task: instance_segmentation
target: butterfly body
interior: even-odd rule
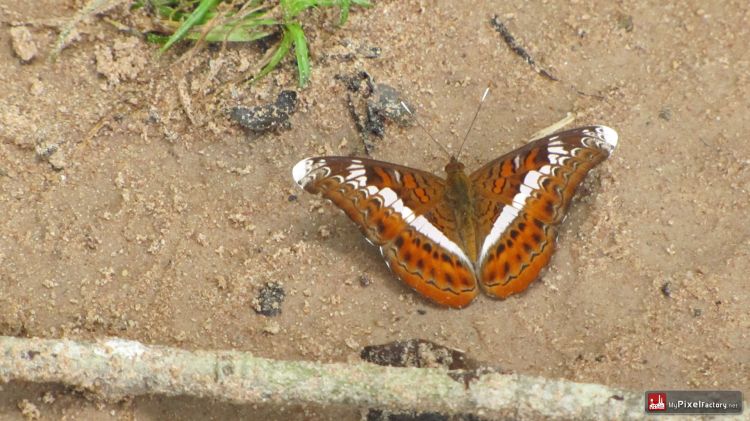
[[[321,157],[302,160],[293,169],[293,179],[308,192],[320,194],[341,208],[359,227],[369,241],[379,247],[386,263],[394,274],[418,292],[440,304],[460,308],[469,304],[481,288],[490,295],[501,298],[523,291],[535,280],[549,261],[554,250],[558,226],[562,221],[575,190],[590,169],[607,158],[617,143],[617,132],[605,126],[590,126],[571,130],[534,141],[489,163],[470,174],[465,173],[463,164],[453,157],[445,167],[446,179],[424,171],[370,159],[343,157]]]
[[[447,176],[446,181],[446,190],[445,201],[448,208],[452,209],[455,218],[459,244],[472,262],[476,261],[478,247],[475,222],[475,203],[474,194],[470,180],[464,170],[464,165],[458,161],[456,157],[451,157],[451,161],[445,168]]]

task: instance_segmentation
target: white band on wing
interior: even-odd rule
[[[513,222],[518,215],[518,210],[512,206],[506,204],[503,208],[500,214],[493,224],[492,229],[485,239],[481,249],[480,255],[478,261],[478,266],[480,268],[486,258],[491,246],[496,243],[507,229]]]
[[[386,187],[379,190],[378,194],[383,198],[383,202],[385,206],[390,208],[394,212],[400,215],[405,222],[417,231],[441,247],[458,257],[467,267],[472,268],[473,264],[465,253],[456,243],[452,241],[442,232],[423,216],[415,216],[414,211],[407,206],[402,201],[392,189]]]

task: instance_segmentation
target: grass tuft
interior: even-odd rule
[[[155,14],[164,33],[160,34],[151,33],[148,37],[149,41],[162,44],[160,53],[165,52],[176,43],[182,40],[213,42],[251,42],[260,40],[280,33],[281,37],[277,44],[272,48],[258,67],[259,71],[251,79],[252,83],[274,70],[287,55],[293,46],[297,64],[300,88],[306,86],[310,79],[311,71],[308,46],[301,17],[304,12],[310,9],[328,7],[338,7],[340,12],[339,17],[339,24],[344,25],[348,18],[351,6],[371,7],[369,0],[281,0],[277,1],[249,0],[244,2],[217,0],[137,0],[134,4],[133,8],[145,8]]]

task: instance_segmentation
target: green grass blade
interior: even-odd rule
[[[165,44],[169,39],[169,37],[155,33],[147,33],[146,36],[146,40],[151,43],[160,44]]]
[[[337,0],[281,0],[280,4],[284,13],[285,20],[290,21],[296,18],[300,13],[309,8],[331,6],[335,4]]]
[[[241,26],[236,26],[231,28],[223,27],[217,27],[213,29],[205,35],[204,40],[207,42],[251,42],[271,35],[272,32],[265,31],[251,30],[246,29]],[[188,39],[196,40],[201,37],[201,33],[197,32],[192,32],[185,37]]]
[[[351,0],[340,0],[340,12],[339,25],[343,26],[346,22],[348,18],[349,14],[349,10],[351,5]]]
[[[299,76],[299,87],[305,87],[309,80],[311,72],[309,57],[309,51],[304,33],[300,24],[295,22],[285,25],[286,29],[290,34],[295,48],[295,54],[297,61]]]
[[[283,31],[282,38],[277,48],[267,63],[256,76],[251,79],[250,84],[260,79],[265,76],[275,68],[289,51],[292,44],[292,38],[288,31]]]
[[[193,27],[202,23],[208,12],[214,10],[221,0],[201,0],[198,6],[182,24],[178,29],[162,47],[159,52],[162,53],[172,46],[176,42],[184,38]]]

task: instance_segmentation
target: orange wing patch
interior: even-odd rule
[[[492,247],[486,251],[480,264],[478,276],[485,292],[496,297],[505,298],[513,294],[524,291],[539,275],[543,268],[548,264],[555,247],[556,230],[554,226],[546,223],[526,213],[521,213]]]
[[[435,243],[424,235],[411,228],[401,233],[392,243],[381,247],[381,251],[388,265],[392,272],[419,293],[440,304],[458,308],[468,305],[477,294],[478,290],[473,268]]]

